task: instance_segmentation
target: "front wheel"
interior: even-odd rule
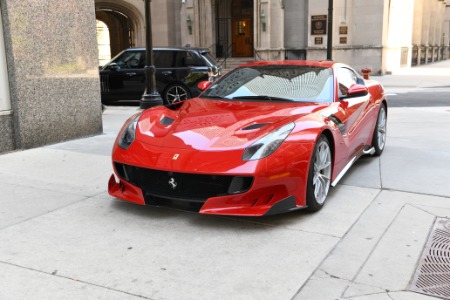
[[[316,143],[311,160],[308,176],[306,202],[307,206],[307,210],[312,212],[320,210],[323,206],[326,200],[331,183],[332,161],[332,157],[331,150],[328,139],[322,134]]]
[[[166,103],[167,104],[172,104],[189,99],[190,97],[191,99],[191,94],[188,88],[180,84],[171,84],[165,91],[163,96]]]
[[[374,155],[377,156],[381,155],[384,149],[386,141],[387,116],[386,108],[384,104],[382,104],[378,114],[377,121],[375,126],[373,135],[372,146],[374,147],[375,151]]]

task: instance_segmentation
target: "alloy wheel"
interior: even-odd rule
[[[318,143],[317,149],[314,160],[314,176],[313,181],[314,195],[318,204],[322,205],[325,201],[329,190],[331,177],[331,152],[330,148],[328,144],[324,139]]]

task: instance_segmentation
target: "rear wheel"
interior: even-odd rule
[[[385,105],[382,104],[378,114],[377,121],[374,130],[372,145],[374,147],[375,151],[374,155],[376,156],[380,156],[384,149],[386,141],[387,116],[386,109]]]
[[[308,211],[317,211],[322,208],[326,200],[331,183],[332,161],[332,157],[331,150],[328,139],[323,135],[321,135],[316,144],[312,156],[308,175],[307,190],[307,197],[306,202]]]
[[[166,103],[167,104],[172,104],[189,99],[190,97],[191,99],[191,94],[188,88],[183,85],[179,84],[171,84],[165,91],[163,96]]]

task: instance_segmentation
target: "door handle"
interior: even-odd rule
[[[172,73],[172,71],[163,71],[162,74],[165,75],[171,75]]]
[[[129,77],[134,76],[137,74],[133,72],[134,73],[126,73],[126,75],[131,76]]]

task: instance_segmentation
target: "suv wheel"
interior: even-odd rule
[[[167,104],[171,104],[186,100],[190,98],[191,98],[191,94],[189,90],[184,86],[180,84],[171,84],[165,91],[163,97],[166,103]]]

